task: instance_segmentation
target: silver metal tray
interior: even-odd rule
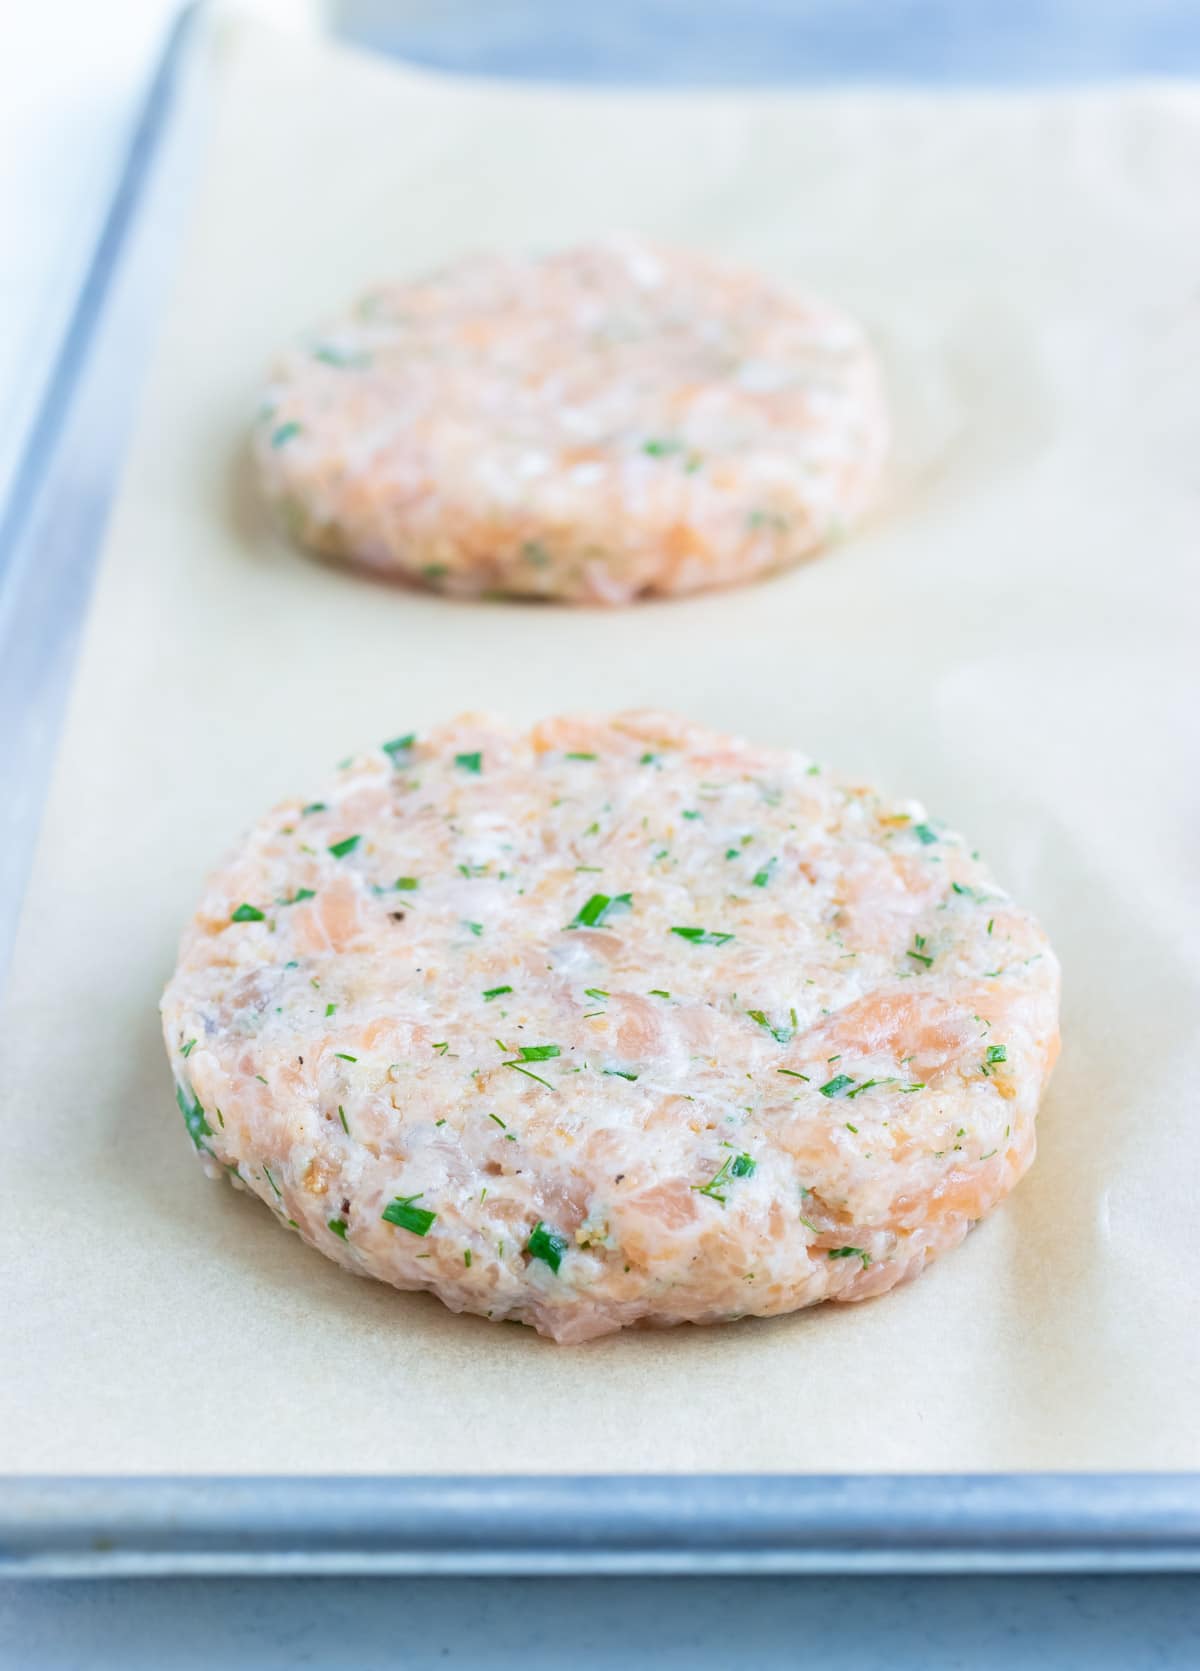
[[[1200,1570],[1200,1474],[1035,1476],[723,1476],[263,1478],[10,1478],[0,1484],[0,1573],[8,1576],[197,1573],[947,1572]],[[0,852],[0,968],[7,961],[87,595],[156,309],[178,234],[191,166],[203,139],[205,99],[194,10],[182,14],[155,75],[121,180],[0,527],[0,794],[6,822]]]

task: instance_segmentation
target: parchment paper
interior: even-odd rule
[[[444,81],[240,25],[221,37],[221,100],[210,166],[108,545],[21,934],[0,1043],[5,1324],[0,1469],[86,1471],[891,1470],[1165,1468],[1200,1466],[1197,809],[1197,536],[1200,525],[1200,89],[1178,87],[1017,97],[902,94],[629,96]],[[155,1006],[204,873],[275,797],[312,788],[346,751],[476,705],[514,715],[658,703],[762,740],[793,745],[910,795],[971,834],[1007,884],[1042,915],[1065,964],[1064,1054],[1042,1115],[1040,1161],[1004,1210],[918,1283],[881,1301],[708,1330],[636,1333],[569,1350],[352,1278],[281,1231],[258,1204],[204,1178],[176,1115]],[[868,319],[887,358],[901,443],[886,506],[870,526],[814,565],[745,590],[614,613],[444,601],[344,574],[295,552],[265,528],[247,484],[241,442],[271,350],[372,280],[496,241],[547,247],[617,226],[724,251],[844,301]]]

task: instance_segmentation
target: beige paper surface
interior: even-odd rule
[[[5,1369],[0,1381],[0,1471],[919,1470],[1200,1467],[1200,1092],[1197,843],[1197,563],[1200,528],[1200,91],[1184,88],[1029,97],[882,94],[665,97],[535,91],[444,81],[240,27],[224,37],[216,143],[105,558],[14,966],[0,1044]],[[347,750],[479,705],[528,719],[550,711],[658,703],[764,741],[794,745],[911,795],[971,834],[1007,885],[1042,915],[1065,965],[1064,1054],[1042,1116],[1040,1161],[1005,1209],[917,1284],[879,1302],[715,1329],[627,1335],[568,1350],[354,1279],[283,1233],[258,1204],[204,1178],[176,1115],[155,1006],[205,871],[276,796],[312,788]],[[807,569],[734,593],[613,613],[442,601],[337,572],[290,550],[264,527],[246,481],[240,445],[270,351],[371,280],[495,241],[548,246],[618,226],[728,252],[839,298],[867,318],[888,360],[901,446],[887,505],[871,526]]]

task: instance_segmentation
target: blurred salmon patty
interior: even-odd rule
[[[292,535],[321,552],[463,595],[489,591],[617,604],[647,593],[677,594],[740,581],[807,557],[857,518],[874,493],[887,443],[887,423],[877,366],[859,327],[838,311],[706,257],[616,239],[536,260],[490,255],[462,262],[426,279],[383,286],[278,362],[255,430],[254,447],[264,490]]]

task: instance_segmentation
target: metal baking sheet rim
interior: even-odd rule
[[[0,1479],[0,1576],[144,1576],[164,1574],[428,1574],[988,1572],[1200,1570],[1200,1473],[1140,1475],[701,1476],[306,1478],[135,1478],[16,1476]],[[163,196],[169,142],[199,118],[194,84],[205,6],[181,11],[154,76],[104,228],[0,522],[0,752],[0,784],[8,809],[0,883],[0,970],[6,965],[79,629],[133,403],[127,334],[136,328],[143,362],[153,311],[137,283],[162,286],[164,236],[153,259],[139,239],[150,199]]]

